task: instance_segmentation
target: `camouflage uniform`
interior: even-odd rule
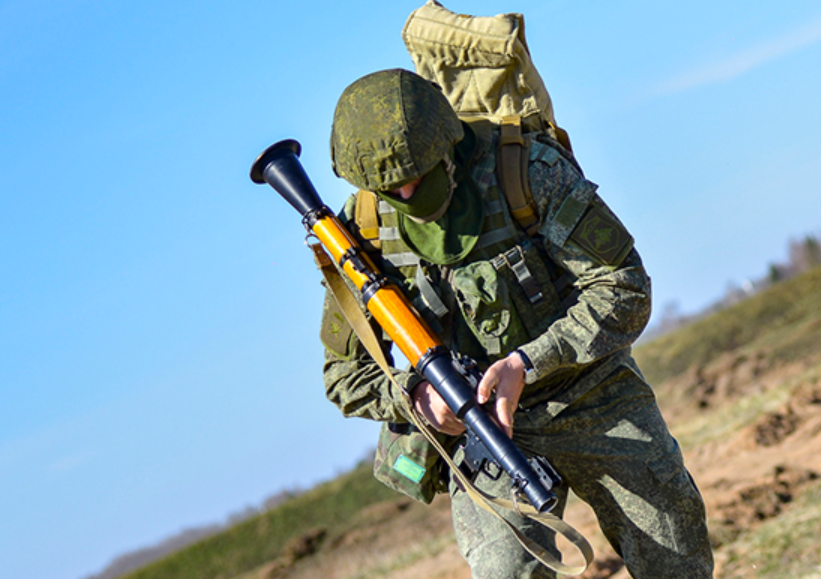
[[[399,284],[452,350],[474,357],[482,369],[520,348],[533,364],[515,416],[513,440],[526,455],[545,455],[563,478],[557,515],[564,509],[568,487],[592,506],[609,541],[624,559],[633,578],[703,578],[712,576],[712,556],[707,537],[703,501],[658,410],[653,394],[631,356],[630,347],[646,325],[650,311],[650,281],[626,231],[596,193],[597,186],[585,179],[571,154],[544,134],[530,140],[529,184],[540,214],[539,236],[530,238],[516,226],[497,184],[495,169],[496,133],[465,127],[465,138],[456,146],[455,162],[476,185],[484,203],[485,222],[478,243],[460,263],[446,267],[405,259],[412,252],[391,231],[392,208],[380,202],[380,216],[386,236],[377,262],[381,269]],[[332,298],[326,297],[323,334],[326,347],[324,378],[328,398],[346,415],[393,422],[407,422],[400,396],[340,318]],[[534,560],[496,519],[480,509],[452,482],[453,520],[459,546],[476,579],[554,576]],[[521,258],[544,298],[534,307],[509,261]],[[507,517],[544,545],[552,544],[551,533],[506,511]],[[505,475],[495,481],[480,473],[475,485],[500,496],[510,492]],[[480,301],[471,300],[465,280],[472,275],[488,276]],[[409,389],[422,378],[414,370],[394,372],[399,383]],[[447,311],[437,317],[424,286],[432,286]],[[343,222],[353,220],[353,197],[340,215]]]

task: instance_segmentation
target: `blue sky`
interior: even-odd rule
[[[376,424],[343,419],[323,395],[317,334],[322,294],[297,214],[270,189],[251,184],[247,172],[258,152],[280,138],[298,138],[303,144],[302,162],[328,205],[339,207],[352,189],[332,175],[328,158],[330,122],[336,99],[346,85],[374,69],[412,66],[399,36],[406,17],[422,0],[338,2],[178,1],[0,0],[0,536],[0,579],[77,579],[102,568],[114,555],[153,543],[186,527],[219,521],[283,488],[312,485],[354,465],[375,443]],[[788,241],[821,230],[821,74],[821,6],[811,1],[694,1],[672,5],[649,1],[573,2],[566,0],[452,0],[446,7],[471,14],[524,13],[532,55],[552,95],[558,122],[568,130],[587,176],[630,229],[653,279],[657,315],[667,303],[692,313],[719,299],[729,285],[764,276],[769,263],[785,260]]]

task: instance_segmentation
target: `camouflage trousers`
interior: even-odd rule
[[[704,506],[700,494],[686,469],[677,443],[668,431],[650,387],[630,368],[620,367],[597,386],[553,416],[542,406],[518,410],[514,417],[514,440],[526,455],[546,456],[563,478],[563,483],[557,491],[559,502],[553,513],[559,515],[564,511],[569,488],[594,509],[603,532],[615,550],[623,559],[632,577],[638,579],[700,579],[712,577],[713,560],[707,534]],[[460,551],[470,565],[474,579],[510,579],[551,578],[556,576],[530,556],[500,521],[474,504],[468,496],[451,482],[453,520]],[[555,553],[555,544],[552,532],[508,510],[503,515],[526,534]],[[483,473],[477,477],[476,486],[495,496],[508,496],[510,480],[503,474],[495,481]]]

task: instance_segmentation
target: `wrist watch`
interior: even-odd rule
[[[525,384],[531,384],[536,381],[536,375],[534,366],[532,362],[529,357],[525,354],[523,350],[518,349],[514,351],[519,356],[523,363],[525,371],[525,376],[524,378]]]

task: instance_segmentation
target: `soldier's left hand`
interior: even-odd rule
[[[477,388],[477,400],[481,405],[489,400],[491,394],[495,389],[496,399],[493,411],[498,422],[508,436],[512,438],[513,426],[513,415],[517,407],[524,386],[525,370],[523,362],[517,354],[513,353],[505,358],[501,359],[491,365],[484,374]]]

